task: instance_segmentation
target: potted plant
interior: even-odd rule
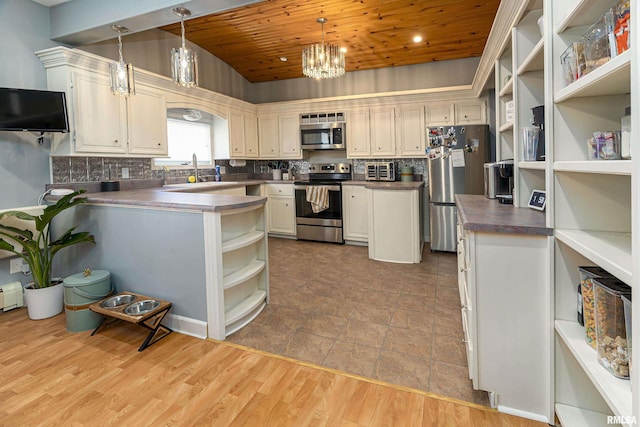
[[[25,294],[30,319],[40,319],[54,316],[62,311],[63,305],[63,286],[58,282],[52,282],[51,274],[53,257],[63,248],[84,242],[96,243],[94,236],[88,232],[74,232],[76,227],[71,227],[60,237],[52,242],[49,228],[52,220],[60,213],[78,204],[86,203],[86,197],[77,197],[87,190],[79,190],[62,197],[53,205],[47,206],[39,216],[20,211],[6,211],[0,217],[0,249],[9,251],[21,257],[29,266],[33,280],[25,289]],[[5,219],[12,217],[27,221],[33,221],[35,225],[35,232],[2,223]]]

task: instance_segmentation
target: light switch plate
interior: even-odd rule
[[[22,272],[22,268],[23,260],[22,258],[14,258],[10,260],[10,274],[14,274]]]

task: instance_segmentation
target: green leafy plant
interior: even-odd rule
[[[95,237],[88,232],[74,232],[76,227],[71,227],[58,239],[51,241],[49,227],[52,220],[60,213],[78,204],[86,203],[86,197],[77,197],[87,190],[79,190],[62,197],[53,205],[47,206],[40,215],[34,215],[21,211],[6,211],[0,215],[0,249],[9,251],[21,257],[28,265],[32,273],[33,283],[33,288],[37,289],[51,286],[51,276],[52,262],[56,253],[62,249],[83,242],[90,242],[95,244]],[[3,224],[2,221],[10,217],[14,217],[23,220],[35,222],[35,233],[29,230]],[[16,250],[21,244],[22,250]]]

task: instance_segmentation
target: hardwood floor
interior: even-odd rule
[[[141,352],[136,351],[146,334],[146,329],[122,322],[113,324],[93,337],[87,332],[70,333],[66,331],[64,314],[46,320],[32,321],[27,318],[26,309],[16,309],[0,315],[0,426],[92,426],[96,425],[149,426],[167,425],[176,426],[464,426],[540,427],[544,424],[502,414],[485,407],[335,371],[227,343],[203,340],[174,333]]]

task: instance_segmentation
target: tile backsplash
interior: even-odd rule
[[[112,180],[123,180],[123,168],[128,169],[128,179],[159,179],[175,182],[194,174],[195,169],[152,169],[152,158],[120,158],[98,157],[52,157],[52,169],[53,183],[74,183],[97,182]],[[247,160],[245,166],[231,166],[228,160],[216,160],[215,164],[220,165],[226,175],[232,175],[241,174],[246,176],[268,174],[271,170],[271,166],[278,161],[272,160]],[[415,174],[425,175],[427,171],[427,160],[419,158],[401,159],[374,159],[383,161],[397,161],[399,167],[406,166],[413,166]],[[309,160],[286,160],[282,162],[286,168],[294,168],[296,174],[307,174],[309,169]],[[365,163],[373,159],[352,159],[352,174],[362,176],[365,172]],[[212,168],[199,168],[199,176],[213,176],[216,171]]]

